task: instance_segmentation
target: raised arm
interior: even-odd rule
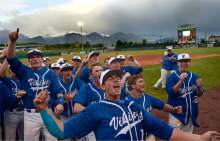
[[[16,53],[15,54],[16,50],[16,46],[15,48],[16,44],[16,42],[19,36],[18,33],[19,35],[19,28],[16,28],[18,29],[14,32],[9,33],[9,41],[7,49],[7,58],[10,58],[8,59],[13,58],[14,58]]]
[[[187,76],[187,73],[182,73],[180,76],[180,78],[178,82],[174,85],[173,89],[175,93],[178,93],[179,90],[182,86],[184,81]]]
[[[131,61],[134,65],[135,67],[140,68],[141,66],[141,64],[133,57],[135,56],[131,56],[131,55],[127,57],[129,61]]]
[[[75,76],[80,77],[81,71],[84,65],[85,66],[87,64],[89,59],[87,55],[86,58],[84,58],[77,70],[75,74]]]

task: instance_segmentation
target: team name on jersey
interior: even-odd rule
[[[133,112],[132,114],[130,113],[124,114],[121,116],[116,116],[111,119],[110,123],[109,124],[111,128],[112,126],[114,130],[118,131],[118,129],[121,129],[116,136],[123,134],[126,134],[130,129],[134,127],[143,120],[143,113],[141,112],[137,113],[139,112]]]
[[[31,87],[31,88],[33,91],[47,89],[49,87],[50,83],[50,81],[48,80],[43,80],[45,81],[41,80],[36,80],[32,78],[28,79],[28,82]]]
[[[180,88],[179,92],[185,96],[192,93],[196,90],[196,85],[193,85],[188,87],[182,88]]]

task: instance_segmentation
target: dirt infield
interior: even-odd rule
[[[200,127],[196,128],[194,128],[194,133],[203,133],[210,130],[215,130],[220,132],[220,94],[220,87],[213,89],[205,92],[203,96],[199,98],[199,116],[198,121],[200,125]],[[164,112],[156,110],[155,111],[154,109],[153,114],[167,122],[168,118],[168,114]]]
[[[135,56],[135,58],[139,61],[141,65],[153,65],[160,64],[161,58],[162,60],[162,55],[146,55],[142,56]],[[209,54],[207,55],[192,55],[192,59],[200,59],[212,57],[219,56],[218,54]]]

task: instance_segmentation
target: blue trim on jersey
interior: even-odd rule
[[[64,95],[68,95],[71,92],[76,91],[76,92],[78,96],[78,91],[80,90],[83,85],[83,82],[78,78],[73,78],[73,75],[70,80],[66,83],[64,83],[62,77],[59,81],[62,88],[64,92]],[[75,97],[71,100],[73,101],[66,102],[68,101],[64,101],[64,112],[61,114],[64,116],[69,116],[73,114],[73,108],[75,104],[74,100],[75,98]]]
[[[150,113],[153,107],[154,108],[159,109],[159,110],[163,109],[164,105],[165,105],[163,101],[161,101],[161,100],[149,95],[146,93],[142,93],[142,95],[139,99],[138,97],[137,99],[129,95],[128,97],[127,95],[127,99],[130,101],[133,101],[141,106],[146,111]]]
[[[180,77],[180,73],[177,69],[175,72],[171,73],[171,74],[168,79],[166,86],[166,90],[168,95],[168,104],[172,105],[173,107],[178,106],[182,106],[183,110],[183,112],[179,114],[171,113],[174,116],[178,119],[184,124],[187,124],[191,116],[193,124],[196,126],[198,126],[197,120],[198,114],[198,97],[196,93],[196,81],[198,78],[199,77],[191,72],[187,72],[188,75],[178,93],[175,93],[173,89],[173,86],[179,81]]]
[[[22,83],[21,85],[19,80],[8,77],[0,77],[0,79],[8,88],[11,92],[12,93],[14,94],[14,98],[16,99],[14,102],[15,103],[9,103],[6,105],[6,109],[10,111],[14,110],[12,109],[17,109],[22,110],[24,107],[22,97],[21,99],[17,99],[16,96],[15,95],[17,91],[18,93],[18,90],[23,90],[22,87]]]
[[[171,136],[174,129],[168,125],[164,122],[155,118],[151,115],[144,111],[141,107],[134,103],[126,100],[117,102],[105,100],[98,103],[92,104],[84,110],[64,123],[64,137],[66,138],[75,137],[79,138],[86,135],[92,131],[94,131],[97,140],[144,140],[144,133],[148,132],[168,141]]]
[[[53,107],[54,105],[54,101],[56,97],[56,95],[63,92],[58,79],[58,76],[55,75],[53,71],[46,67],[41,67],[41,68],[37,70],[33,70],[33,69],[24,65],[19,59],[15,57],[15,58],[8,59],[11,69],[16,75],[19,79],[21,82],[22,86],[27,93],[27,95],[23,98],[24,102],[24,108],[31,109],[35,109],[35,107],[33,101],[35,97],[40,90],[44,90],[47,89],[51,98],[50,100],[49,107]]]
[[[85,107],[89,106],[89,105],[94,103],[99,102],[104,99],[105,99],[105,94],[102,88],[97,88],[94,84],[93,82],[89,82],[88,84],[84,85],[76,96],[74,101],[77,103],[78,103]]]
[[[12,92],[5,86],[5,84],[0,81],[0,124],[2,124],[4,117],[4,111],[6,107],[7,104],[8,106],[8,103],[14,103],[16,99]]]
[[[73,68],[72,70],[72,74],[75,75],[77,71],[78,68]]]

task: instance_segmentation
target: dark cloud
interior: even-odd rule
[[[133,1],[122,0],[114,2],[110,2],[102,7],[97,7],[97,10],[94,11],[85,15],[58,11],[53,10],[43,11],[29,15],[17,16],[12,19],[9,26],[13,27],[16,25],[22,27],[27,34],[32,35],[52,33],[64,33],[70,31],[78,31],[79,29],[76,24],[77,21],[84,21],[85,25],[84,30],[87,32],[91,32],[95,31],[109,34],[120,31],[125,32],[132,32],[140,34],[160,36],[176,36],[176,26],[183,24],[195,24],[198,29],[198,33],[202,35],[205,31],[209,34],[216,34],[220,33],[220,20],[218,16],[220,12],[220,7],[219,9],[220,1],[218,0],[137,0]]]

